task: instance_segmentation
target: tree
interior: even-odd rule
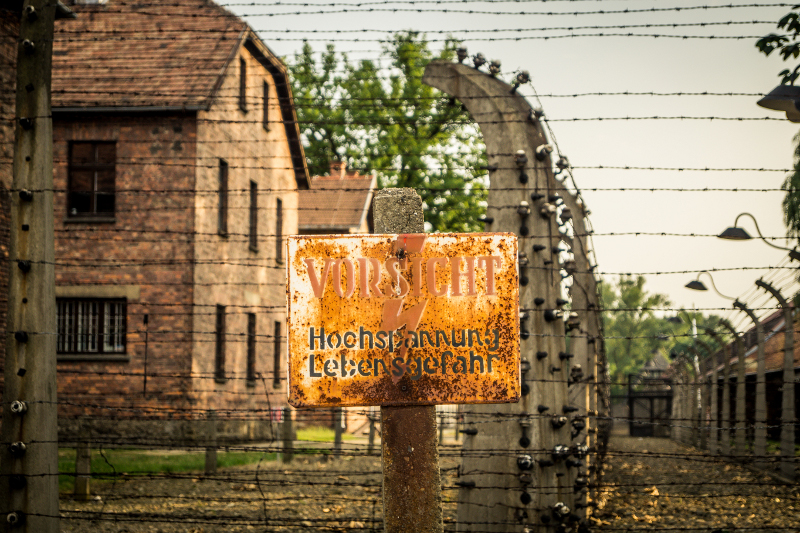
[[[352,65],[346,54],[337,54],[332,44],[328,45],[318,61],[308,42],[289,67],[309,169],[313,175],[322,175],[328,171],[330,161],[340,159],[364,174],[377,173],[379,187],[412,187],[422,196],[426,222],[433,231],[469,232],[482,230],[484,224],[478,219],[485,211],[487,193],[485,173],[479,170],[485,163],[485,150],[477,128],[464,109],[439,91],[422,83],[421,77],[428,62],[434,59],[453,60],[457,43],[450,38],[436,56],[430,51],[425,37],[415,32],[397,33],[382,52],[391,66],[387,77],[374,61],[364,60]]]
[[[648,294],[644,288],[645,280],[644,276],[620,276],[616,284],[612,285],[605,283],[601,284],[601,294],[604,310],[603,314],[606,350],[612,384],[612,392],[621,393],[628,374],[638,372],[661,346],[673,329],[673,325],[666,320],[656,316],[654,311],[670,305],[668,298],[661,294]]]
[[[772,33],[759,39],[756,43],[756,47],[764,54],[768,56],[776,50],[780,50],[780,54],[785,62],[792,58],[797,59],[800,54],[800,13],[794,11],[800,10],[800,4],[792,7],[792,11],[778,21],[777,27],[788,33],[784,34],[778,34]],[[793,70],[786,69],[780,72],[781,80],[782,85],[789,84],[794,85],[795,80],[800,76],[800,64],[798,64]]]
[[[706,316],[694,311],[679,310],[676,314],[664,313],[672,304],[664,294],[648,293],[645,287],[646,279],[642,276],[633,277],[622,275],[615,284],[601,283],[605,342],[613,394],[624,394],[628,374],[639,372],[647,361],[657,353],[662,353],[671,360],[681,353],[693,357],[692,321],[698,326],[698,337],[712,346],[716,346],[716,341],[705,333],[705,327],[714,328],[722,339],[726,337],[717,325],[719,318],[715,315]],[[701,357],[707,356],[700,350]]]
[[[758,40],[755,45],[764,55],[768,56],[778,49],[784,61],[800,58],[800,5],[795,5],[790,12],[778,21],[777,27],[785,31],[785,35],[772,33]],[[782,189],[787,192],[782,202],[782,206],[784,223],[787,229],[787,237],[800,241],[800,133],[794,139],[796,144],[793,171],[787,176],[782,185]],[[779,73],[782,85],[788,84],[793,85],[800,74],[800,63],[792,69],[785,69]]]

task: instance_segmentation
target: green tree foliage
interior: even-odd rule
[[[647,361],[658,353],[670,359],[680,354],[691,355],[692,333],[692,320],[694,319],[704,340],[709,340],[704,334],[703,326],[714,327],[718,318],[714,316],[707,317],[696,312],[665,313],[660,311],[672,305],[664,294],[650,293],[645,288],[646,279],[642,276],[621,276],[614,284],[605,283],[601,284],[605,341],[613,394],[624,394],[628,374],[638,373]]]
[[[666,296],[659,294],[648,294],[644,287],[645,277],[621,276],[615,284],[601,283],[601,294],[604,312],[603,317],[610,376],[613,384],[612,391],[618,393],[622,391],[622,384],[626,382],[628,373],[637,373],[643,366],[663,344],[663,336],[671,331],[670,323],[656,316],[655,311],[670,304]]]
[[[786,33],[780,34],[772,33],[759,39],[756,43],[756,47],[764,54],[768,56],[776,50],[780,50],[780,54],[784,61],[792,59],[797,59],[800,54],[800,13],[796,12],[800,9],[800,4],[792,7],[792,11],[779,20],[777,24],[778,28],[782,29]],[[781,84],[793,84],[800,74],[800,64],[793,69],[786,69],[779,73],[781,80]]]
[[[383,51],[383,57],[390,66],[388,75],[374,61],[364,60],[355,64],[329,44],[318,59],[310,45],[306,43],[289,68],[308,165],[313,176],[328,173],[330,161],[340,159],[363,174],[377,173],[379,187],[412,187],[419,193],[424,203],[426,221],[433,231],[467,232],[483,230],[479,218],[485,211],[487,193],[485,173],[478,170],[485,162],[485,149],[477,127],[462,107],[439,91],[422,83],[425,66],[433,59],[453,60],[457,42],[449,39],[437,55],[430,51],[425,37],[414,32],[397,33]]]
[[[793,138],[796,144],[794,156],[793,170],[785,179],[782,185],[782,189],[786,191],[786,195],[782,201],[783,220],[786,227],[786,231],[787,237],[800,241],[800,132]]]
[[[780,34],[772,33],[758,40],[755,45],[761,52],[768,56],[778,49],[783,61],[796,60],[800,55],[800,5],[795,5],[790,12],[778,21],[777,26],[786,33]],[[781,188],[787,192],[782,202],[782,206],[784,223],[787,229],[787,237],[800,241],[800,133],[794,139],[796,144],[793,171],[786,178]],[[800,74],[800,63],[792,69],[786,69],[780,72],[781,84],[794,84]]]

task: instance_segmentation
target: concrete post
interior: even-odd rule
[[[719,443],[719,435],[718,431],[719,425],[719,398],[718,393],[719,387],[717,367],[718,367],[714,353],[708,345],[699,339],[695,339],[695,342],[703,348],[707,354],[707,359],[711,366],[711,380],[709,390],[709,405],[710,409],[708,449],[711,454],[720,454]]]
[[[342,449],[343,419],[343,410],[340,406],[333,409],[334,431],[334,440],[333,457],[337,458],[341,456]]]
[[[572,415],[567,385],[571,359],[565,348],[565,323],[562,317],[561,267],[558,246],[562,240],[556,219],[565,190],[554,178],[547,139],[539,118],[529,104],[506,83],[465,65],[435,60],[426,66],[423,82],[459,99],[478,123],[486,146],[490,184],[486,220],[486,231],[515,233],[519,236],[520,268],[520,308],[529,314],[525,325],[530,335],[521,337],[522,384],[523,396],[517,404],[471,405],[465,415],[464,453],[457,518],[459,531],[509,532],[557,528],[562,520],[575,509],[576,496],[586,490],[574,486],[579,468],[567,466],[564,449],[569,450],[572,426],[555,427],[553,416]],[[491,455],[484,450],[510,448],[515,452]],[[555,460],[550,460],[557,445],[561,446]],[[550,525],[543,526],[542,515]]]
[[[793,481],[796,477],[795,438],[796,431],[795,400],[794,347],[794,324],[792,307],[777,289],[762,280],[757,280],[756,285],[768,292],[777,299],[784,313],[784,349],[781,424],[781,475]]]
[[[294,438],[292,414],[292,409],[286,406],[283,410],[282,435],[283,445],[283,451],[282,460],[285,464],[291,462],[293,458],[294,444]]]
[[[91,467],[91,453],[90,444],[91,434],[87,426],[81,425],[76,450],[76,459],[74,495],[75,499],[80,500],[88,500],[91,494],[90,489]]]
[[[213,410],[209,410],[207,414],[205,439],[207,444],[205,452],[205,466],[204,470],[206,475],[216,474],[217,468],[217,425],[216,412]]]
[[[442,533],[443,527],[439,457],[436,436],[436,406],[403,406],[397,407],[381,406],[381,435],[382,445],[384,524],[386,533],[404,533],[410,531],[421,533]],[[373,204],[375,234],[424,233],[422,198],[412,189],[381,189],[374,197]]]
[[[766,461],[767,423],[765,361],[764,336],[763,326],[753,311],[737,300],[733,305],[738,309],[746,313],[754,324],[756,329],[757,355],[755,398],[754,437],[754,444],[753,453],[755,466],[763,469],[767,467]]]
[[[369,427],[368,442],[367,455],[372,455],[374,451],[375,437],[376,429],[375,424],[375,420],[374,415],[371,408],[368,415],[369,419]]]
[[[727,320],[722,319],[718,322],[730,332],[734,339],[737,353],[736,372],[735,416],[733,425],[735,429],[734,444],[735,455],[744,456],[746,452],[746,416],[745,405],[746,399],[745,366],[745,348],[743,340],[737,331]]]
[[[26,0],[20,23],[17,59],[15,137],[10,209],[9,283],[2,419],[0,438],[0,511],[4,527],[23,533],[57,533],[59,529],[56,349],[56,314],[54,280],[54,225],[51,98],[50,90],[53,36],[57,5],[56,0]]]

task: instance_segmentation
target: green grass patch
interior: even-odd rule
[[[119,478],[114,476],[125,473],[135,477],[147,473],[177,473],[203,471],[205,466],[205,451],[191,452],[172,452],[145,450],[115,449],[102,452],[93,449],[91,461],[92,483],[99,482],[107,483]],[[217,468],[254,464],[260,460],[273,461],[277,458],[276,453],[246,452],[227,452],[220,450],[217,454]],[[61,448],[59,452],[59,491],[71,493],[74,489],[74,479],[76,452],[75,448]]]
[[[308,428],[297,429],[297,439],[303,441],[326,442],[334,442],[335,438],[335,433],[333,429],[322,427],[308,427]],[[353,435],[346,433],[342,433],[342,440],[351,440],[355,438]]]

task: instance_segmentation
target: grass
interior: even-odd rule
[[[297,429],[297,440],[320,442],[334,442],[335,438],[335,433],[333,429],[322,427],[309,427],[305,428]],[[342,440],[351,440],[355,438],[354,436],[348,433],[342,433]]]
[[[132,475],[147,473],[178,473],[203,471],[205,464],[205,452],[189,452],[167,453],[160,451],[114,449],[101,452],[93,450],[91,461],[92,483],[113,481],[116,475],[124,473]],[[274,461],[277,457],[275,453],[247,452],[226,452],[219,450],[217,456],[217,464],[219,468],[251,464],[256,464],[259,460]],[[76,450],[72,448],[61,448],[59,452],[59,491],[64,492],[72,492],[74,488],[74,479]]]

